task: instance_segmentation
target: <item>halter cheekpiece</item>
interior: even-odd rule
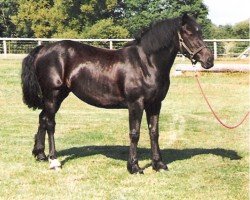
[[[197,62],[197,60],[194,60],[194,56],[202,50],[203,49],[208,47],[205,45],[203,45],[194,51],[191,50],[184,42],[183,38],[182,38],[180,33],[178,30],[178,34],[179,40],[180,50],[183,55],[188,57],[191,61],[194,66]],[[184,53],[183,49],[184,49],[189,53],[187,54],[188,53]]]

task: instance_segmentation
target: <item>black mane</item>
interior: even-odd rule
[[[173,42],[173,39],[177,31],[180,29],[181,25],[181,21],[180,17],[176,18],[166,19],[152,23],[149,27],[143,28],[135,35],[135,40],[129,42],[125,44],[125,46],[140,45],[143,47],[144,51],[148,54],[155,52],[159,51],[158,50],[163,48],[169,46],[169,44]]]

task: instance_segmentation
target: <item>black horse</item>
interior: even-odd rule
[[[151,24],[149,28],[144,29],[136,36],[134,40],[126,44],[122,49],[114,50],[102,49],[72,41],[60,41],[45,46],[41,45],[32,50],[27,57],[23,60],[21,77],[22,81],[23,100],[30,108],[42,110],[39,116],[39,125],[34,144],[33,155],[39,160],[46,160],[47,158],[44,152],[45,146],[45,134],[48,132],[50,169],[60,167],[60,163],[57,160],[54,137],[55,127],[55,116],[63,100],[67,97],[70,92],[74,93],[78,98],[87,103],[94,106],[104,108],[112,108],[116,109],[127,108],[129,112],[129,133],[130,139],[129,156],[127,164],[127,168],[130,173],[144,173],[138,164],[137,149],[140,133],[140,126],[144,109],[146,113],[151,142],[152,156],[152,166],[154,170],[167,169],[167,166],[163,163],[158,142],[159,133],[158,126],[161,103],[165,97],[168,91],[170,83],[169,77],[170,71],[176,56],[179,51],[187,57],[193,62],[199,61],[203,67],[207,69],[213,67],[213,54],[206,46],[202,38],[201,26],[190,16],[185,14],[180,17],[162,20]]]

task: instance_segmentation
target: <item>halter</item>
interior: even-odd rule
[[[194,52],[191,50],[190,49],[184,42],[183,38],[181,36],[180,32],[178,31],[179,42],[180,46],[181,53],[185,56],[189,57],[189,58],[194,66],[198,61],[196,60],[194,60],[194,56],[202,50],[203,49],[208,47],[205,45],[203,45],[194,51]],[[184,49],[188,52],[188,56],[186,53],[184,53],[183,49]]]

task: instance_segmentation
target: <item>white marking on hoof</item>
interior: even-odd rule
[[[59,160],[57,159],[49,159],[49,164],[50,162],[49,169],[61,170],[59,169],[61,169],[61,164]]]

